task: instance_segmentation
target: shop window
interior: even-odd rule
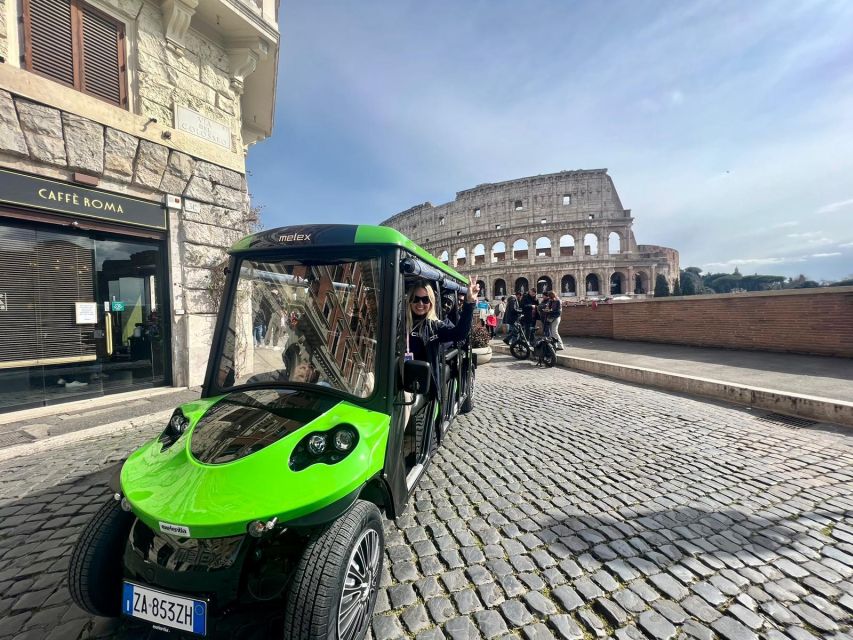
[[[80,0],[23,0],[24,52],[22,63],[26,69],[121,107],[127,108],[125,29],[124,25]]]

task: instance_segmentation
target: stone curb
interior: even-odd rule
[[[168,409],[155,413],[115,422],[47,438],[30,443],[8,447],[0,450],[0,462],[14,458],[37,454],[61,445],[78,442],[104,435],[141,427],[161,422],[164,428],[174,409]]]
[[[853,427],[853,402],[756,387],[731,382],[672,373],[659,370],[558,354],[557,365],[563,367],[661,389],[716,399],[799,417]],[[502,345],[492,345],[493,350],[497,353],[509,355],[509,347]]]

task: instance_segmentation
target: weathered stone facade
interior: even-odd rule
[[[79,175],[99,189],[163,204],[166,194],[182,197],[182,207],[168,210],[168,231],[161,237],[169,266],[166,296],[170,299],[172,383],[179,386],[200,384],[203,380],[215,318],[214,269],[220,269],[226,257],[225,249],[248,232],[253,221],[245,176],[245,155],[248,145],[271,134],[275,97],[275,74],[279,38],[277,22],[278,0],[204,0],[86,0],[89,4],[125,26],[128,108],[124,109],[24,69],[20,58],[23,35],[18,4],[0,0],[0,54],[7,64],[0,64],[0,167],[70,183]],[[231,141],[182,126],[177,117],[178,108],[190,109],[203,125],[226,127]]]
[[[559,291],[564,298],[629,294],[648,294],[653,291],[656,274],[663,274],[672,285],[679,271],[678,251],[663,247],[637,244],[633,235],[631,211],[623,208],[612,180],[605,169],[568,171],[479,186],[458,193],[453,202],[435,206],[428,202],[393,216],[381,223],[399,230],[442,260],[469,276],[478,278],[490,298],[505,295],[520,288]]]

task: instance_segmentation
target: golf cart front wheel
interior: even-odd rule
[[[347,513],[318,531],[304,549],[288,591],[284,620],[284,638],[291,640],[361,640],[366,634],[372,618],[383,563],[384,537],[380,511],[374,504],[359,499]]]
[[[529,358],[530,351],[526,344],[522,342],[514,342],[511,346],[510,350],[512,355],[517,359],[521,360],[525,360]]]
[[[68,570],[68,584],[71,597],[80,608],[93,615],[105,617],[116,617],[120,615],[123,557],[127,539],[135,518],[132,513],[123,511],[117,501],[111,497],[94,515],[83,529],[73,550]]]

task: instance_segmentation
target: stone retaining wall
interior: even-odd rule
[[[632,302],[568,307],[563,309],[560,331],[562,335],[604,337],[616,339],[738,349],[786,352],[845,357],[853,357],[853,287],[828,288],[706,296],[672,297]]]

